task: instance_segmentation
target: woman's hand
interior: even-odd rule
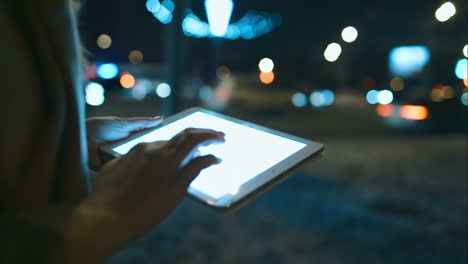
[[[224,134],[211,130],[190,128],[180,133],[168,141],[140,144],[133,148],[128,154],[115,159],[105,164],[95,182],[93,191],[88,199],[80,205],[71,223],[69,239],[70,243],[70,258],[82,263],[93,263],[106,257],[136,238],[155,225],[161,222],[181,201],[185,196],[188,186],[203,169],[221,161],[213,155],[201,156],[196,156],[198,146],[224,142]]]
[[[99,147],[104,144],[124,139],[139,131],[156,127],[164,120],[160,117],[148,118],[130,118],[108,117],[98,117],[96,118],[90,118],[86,120],[89,163],[90,168],[97,171],[102,167],[102,164],[99,157]]]

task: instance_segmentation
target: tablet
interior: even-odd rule
[[[281,178],[284,174],[323,150],[322,144],[277,131],[201,108],[191,108],[164,120],[158,128],[137,135],[133,138],[101,147],[102,159],[107,160],[128,153],[135,145],[145,142],[151,142],[170,139],[177,134],[187,128],[204,128],[225,132],[225,143],[199,147],[200,155],[212,154],[220,158],[223,162],[205,169],[200,174],[190,185],[188,189],[188,195],[205,204],[221,210],[232,208],[261,190],[265,186]]]

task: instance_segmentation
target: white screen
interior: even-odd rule
[[[201,147],[199,149],[201,155],[212,154],[222,159],[221,163],[203,170],[197,178],[191,183],[190,187],[216,199],[228,194],[236,194],[239,190],[242,184],[246,182],[270,168],[305,147],[306,144],[280,136],[253,128],[199,111],[185,117],[162,127],[140,137],[125,143],[112,150],[123,155],[136,145],[143,142],[152,142],[162,140],[168,140],[178,133],[189,127],[198,128],[206,128],[224,132],[225,134],[225,143]]]

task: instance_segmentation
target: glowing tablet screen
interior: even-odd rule
[[[202,112],[198,111],[166,125],[140,137],[113,148],[114,151],[123,155],[136,145],[143,142],[152,142],[162,140],[168,140],[178,133],[189,127],[198,128],[206,128],[224,132],[226,134],[225,139],[225,143],[207,146],[199,148],[201,155],[212,154],[222,159],[221,163],[203,170],[197,178],[191,183],[190,187],[211,197],[217,199],[227,194],[236,194],[243,184],[290,156],[307,146],[304,143],[273,134]]]

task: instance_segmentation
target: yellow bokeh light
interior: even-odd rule
[[[260,76],[260,81],[264,84],[271,84],[274,80],[275,76],[273,72],[272,71],[270,72],[261,72],[259,78]]]
[[[98,47],[102,49],[106,49],[110,47],[112,43],[112,40],[110,36],[106,34],[101,34],[97,39],[97,43]]]
[[[123,73],[120,78],[120,83],[123,88],[131,88],[135,86],[136,80],[134,76],[130,73],[126,72],[127,73]]]
[[[404,80],[398,77],[394,77],[390,82],[390,86],[393,91],[399,91],[403,90],[405,85]]]
[[[455,95],[454,90],[451,86],[445,86],[442,88],[443,92],[443,98],[446,99],[450,99],[454,98]]]
[[[428,108],[424,106],[410,105],[405,105],[400,108],[400,116],[405,119],[412,120],[424,120],[428,118],[429,114]]]
[[[464,86],[467,87],[468,87],[468,78],[465,78],[463,81]]]
[[[128,57],[130,62],[133,64],[139,64],[143,62],[143,59],[144,57],[142,52],[138,50],[134,50],[130,52]]]

